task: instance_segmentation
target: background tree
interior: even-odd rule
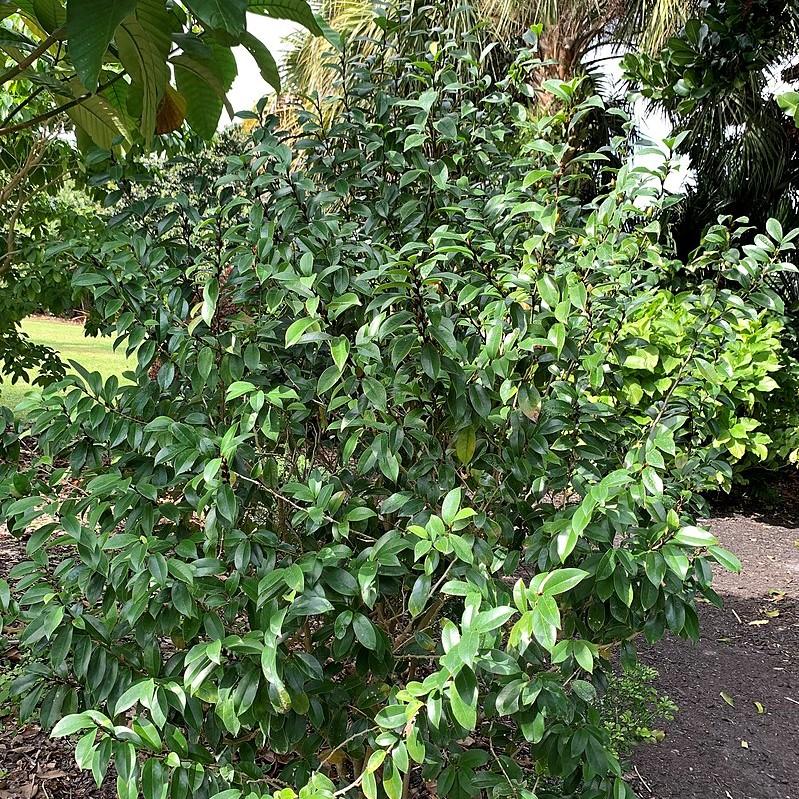
[[[757,226],[773,215],[789,227],[799,222],[799,132],[772,97],[773,87],[781,79],[789,82],[797,80],[797,68],[790,65],[799,53],[799,4],[794,0],[712,0],[701,5],[700,11],[657,55],[629,54],[623,62],[628,75],[656,108],[666,111],[677,130],[688,131],[680,149],[688,155],[695,177],[687,188],[687,201],[682,207],[682,221],[674,231],[682,253],[696,245],[705,227],[715,222],[719,214],[749,217]]]
[[[255,59],[265,80],[279,91],[281,82],[275,60],[266,47],[247,30],[247,12],[294,20],[318,35],[321,31],[306,0],[187,0],[181,3],[162,0],[57,0],[47,3],[4,1],[0,13],[5,17],[0,46],[9,64],[0,78],[0,87],[21,76],[32,83],[31,97],[46,96],[47,109],[27,119],[17,119],[26,103],[12,109],[0,125],[0,138],[21,129],[35,127],[52,118],[67,114],[80,133],[106,149],[117,142],[141,137],[149,142],[154,134],[177,130],[185,119],[199,133],[207,138],[213,135],[237,69],[230,47],[242,44]]]
[[[232,114],[226,95],[237,73],[231,48],[241,43],[255,59],[265,80],[280,91],[278,67],[268,49],[247,30],[247,12],[294,20],[316,35],[321,32],[306,0],[245,0],[169,2],[165,0],[54,0],[48,3],[3,1],[0,6],[0,213],[3,219],[0,241],[0,285],[4,289],[0,310],[0,372],[17,380],[34,366],[45,367],[39,380],[61,373],[55,354],[26,340],[17,324],[33,308],[57,311],[68,305],[69,281],[69,274],[59,276],[39,257],[46,247],[20,247],[20,232],[29,239],[47,226],[69,227],[70,221],[81,217],[85,201],[73,192],[74,208],[56,199],[66,183],[77,189],[86,172],[73,147],[71,132],[80,151],[112,150],[123,159],[153,148],[156,135],[181,130],[185,121],[194,133],[208,140],[215,132],[224,106]]]

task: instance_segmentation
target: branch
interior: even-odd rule
[[[49,36],[25,58],[0,77],[0,85],[3,85],[17,76],[30,66],[38,58],[48,50],[55,42],[60,40],[67,29],[63,26],[56,30]]]
[[[116,74],[111,80],[98,87],[97,92],[88,92],[64,104],[23,122],[13,125],[0,128],[0,136],[28,129],[59,115],[90,98],[94,96],[98,96],[106,89],[112,85],[126,74],[124,71]]]
[[[7,125],[13,118],[31,102],[45,90],[45,86],[42,85],[32,92],[22,101],[12,108],[0,125],[1,126]]]
[[[0,192],[0,206],[4,205],[11,196],[18,185],[31,171],[36,168],[43,158],[50,140],[45,137],[34,143],[29,152],[24,163],[8,183]]]

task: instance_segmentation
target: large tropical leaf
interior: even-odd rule
[[[158,109],[156,125],[156,132],[159,134],[169,133],[179,129],[185,120],[186,116],[187,104],[186,99],[170,85],[167,84],[165,92]]]
[[[142,91],[142,104],[140,130],[148,141],[155,129],[156,115],[159,103],[169,76],[166,60],[171,47],[174,18],[159,0],[140,0],[134,15],[127,17],[120,26],[116,38],[121,61],[131,77],[134,85]]]
[[[250,53],[258,65],[261,75],[265,81],[269,84],[279,93],[281,90],[281,85],[280,76],[277,64],[269,49],[258,39],[249,32],[245,32],[242,36],[241,40],[243,45]]]
[[[246,27],[247,0],[188,0],[188,6],[200,20],[211,28],[223,30],[234,36],[238,36]]]
[[[67,22],[68,52],[78,75],[87,90],[92,92],[96,90],[103,58],[119,24],[125,17],[132,13],[136,5],[136,0],[69,0],[67,7]]]
[[[125,129],[119,117],[111,104],[101,97],[96,95],[86,98],[71,108],[67,112],[74,124],[86,133],[96,145],[104,149],[111,149],[118,139],[125,136]],[[84,89],[77,80],[72,82],[73,90],[78,97]]]
[[[233,111],[226,99],[226,94],[236,76],[236,62],[230,50],[215,44],[201,41],[195,37],[188,37],[182,40],[183,52],[172,60],[178,89],[187,102],[186,118],[189,124],[198,134],[207,139],[211,138],[215,132],[220,118],[223,106],[227,107],[228,112],[232,117]]]
[[[291,20],[299,23],[316,35],[322,35],[322,31],[317,22],[312,9],[307,0],[249,0],[247,10],[253,13],[269,16],[273,18]]]
[[[67,13],[62,0],[33,0],[32,5],[34,13],[39,23],[44,30],[51,33],[65,24]]]

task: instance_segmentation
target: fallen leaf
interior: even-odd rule
[[[758,714],[763,714],[765,711],[764,705],[757,701],[755,701],[754,704],[756,708]]]
[[[741,747],[744,748],[748,749],[749,747],[749,745],[747,741],[745,740],[741,740]]]
[[[62,778],[67,776],[66,772],[59,770],[54,770],[41,773],[41,772],[37,774],[38,777],[45,780],[49,780]]]
[[[748,622],[749,626],[761,626],[766,625],[770,622],[769,621],[768,619],[759,619]]]
[[[734,701],[732,697],[725,691],[720,692],[720,696],[726,704],[734,708]]]

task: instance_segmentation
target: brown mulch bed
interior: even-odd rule
[[[711,527],[721,541],[741,558],[744,566],[742,575],[719,574],[715,586],[726,602],[722,611],[707,604],[700,609],[702,638],[697,645],[673,637],[640,652],[642,659],[660,671],[660,688],[681,707],[676,719],[666,726],[666,737],[661,743],[641,746],[635,753],[630,776],[641,799],[799,799],[799,547],[799,475],[781,482],[776,506],[764,509],[751,503],[727,505],[714,515]],[[110,799],[117,795],[111,779],[98,791],[90,774],[77,770],[69,741],[54,741],[33,725],[20,729],[11,719],[0,719],[0,799]],[[0,577],[25,556],[23,546],[0,530]],[[0,656],[0,670],[11,664]]]
[[[734,551],[744,564],[741,575],[718,574],[714,586],[726,603],[722,610],[706,604],[700,611],[701,641],[697,644],[670,637],[640,655],[661,673],[659,687],[677,703],[681,711],[666,728],[666,738],[660,744],[640,747],[634,755],[636,789],[641,799],[799,799],[799,479],[795,475],[782,482],[775,507],[738,509],[713,516],[712,529],[726,547]]]

